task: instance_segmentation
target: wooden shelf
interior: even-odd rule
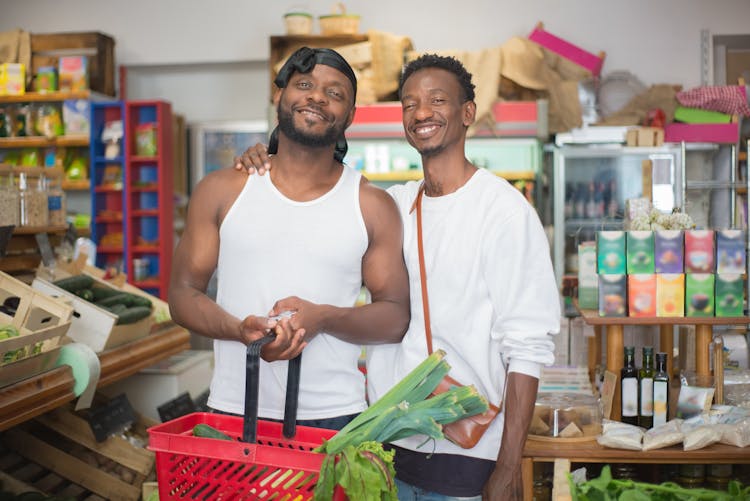
[[[76,398],[73,392],[74,380],[70,366],[61,366],[36,376],[5,387],[0,388],[0,431],[11,427],[62,405]],[[158,324],[149,336],[143,338],[99,354],[101,372],[98,387],[102,387],[129,376],[166,358],[190,348],[190,337],[188,331],[171,322]]]
[[[591,325],[662,325],[666,324],[673,325],[737,325],[750,324],[750,317],[643,317],[600,317],[597,310],[578,309],[585,322]]]
[[[88,90],[83,91],[69,92],[54,91],[56,92],[28,92],[22,95],[8,95],[0,96],[0,103],[17,103],[40,102],[59,102],[67,100],[77,99],[88,100],[93,99],[97,100],[104,99],[113,99],[113,98]]]
[[[750,463],[750,454],[746,449],[722,444],[715,444],[695,451],[684,451],[681,446],[676,446],[644,452],[607,448],[600,445],[595,441],[568,443],[564,442],[527,440],[524,448],[522,463],[523,499],[529,501],[533,500],[533,472],[535,463],[553,462],[557,459],[568,459],[572,463],[628,463],[651,464],[731,464]]]
[[[69,191],[86,191],[90,190],[90,180],[86,179],[82,180],[66,180],[62,182],[62,189]]]
[[[28,176],[35,177],[42,175],[52,178],[60,177],[64,175],[63,169],[59,167],[37,167],[17,166],[6,164],[0,164],[0,174],[17,174],[24,173]]]
[[[67,230],[67,226],[45,226],[41,227],[18,227],[14,228],[13,235],[31,235],[39,233],[63,233]]]
[[[44,147],[84,147],[89,145],[89,137],[82,135],[72,135],[70,136],[60,136],[52,138],[48,138],[43,136],[14,137],[6,138],[0,138],[0,148],[21,148]]]

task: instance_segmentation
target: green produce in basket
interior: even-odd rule
[[[231,437],[218,430],[214,428],[209,425],[203,423],[199,423],[193,427],[193,435],[197,437],[218,439],[223,440],[234,441]]]
[[[151,315],[151,308],[142,306],[134,306],[126,309],[117,314],[118,316],[118,320],[115,324],[129,324],[134,323],[147,317]]]
[[[472,386],[459,386],[431,398],[431,394],[451,368],[444,358],[446,353],[442,350],[436,350],[381,398],[354,419],[336,434],[315,450],[326,454],[314,495],[314,501],[332,500],[335,485],[340,485],[350,499],[369,501],[397,500],[397,494],[394,480],[393,453],[384,451],[381,444],[420,434],[434,440],[443,439],[442,425],[488,411],[488,401]]]
[[[94,295],[92,290],[87,288],[83,289],[80,289],[75,292],[76,295],[87,301],[92,302],[94,299]]]
[[[20,348],[15,350],[11,350],[4,353],[0,361],[0,365],[4,365],[19,360],[25,353],[25,348]],[[0,326],[0,341],[13,337],[19,336],[20,334],[17,328],[12,325]]]

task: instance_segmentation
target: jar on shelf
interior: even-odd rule
[[[66,210],[67,208],[66,195],[58,183],[50,182],[50,178],[43,178],[45,179],[44,183],[46,187],[48,210],[49,226],[66,226]]]
[[[48,225],[48,204],[47,195],[38,179],[28,177],[27,174],[23,172],[19,174],[19,188],[20,226],[25,227],[43,227]]]
[[[716,490],[725,491],[727,490],[729,481],[732,479],[733,473],[733,468],[732,464],[710,464],[706,473],[705,483],[707,488]]]
[[[19,194],[15,185],[13,173],[10,173],[6,176],[0,176],[0,226],[20,226],[20,221]]]
[[[699,488],[704,487],[706,467],[704,464],[680,464],[678,471],[678,477],[675,479],[678,484],[686,488]]]

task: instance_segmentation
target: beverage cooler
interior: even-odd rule
[[[626,200],[643,196],[643,163],[647,160],[652,161],[652,192],[654,206],[665,212],[671,212],[672,207],[682,207],[682,155],[679,145],[666,145],[658,147],[627,147],[620,145],[567,145],[558,147],[550,145],[545,150],[546,168],[552,170],[553,188],[553,264],[559,287],[565,275],[576,275],[578,270],[578,243],[595,240],[596,231],[624,229],[624,221]]]

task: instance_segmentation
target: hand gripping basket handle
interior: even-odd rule
[[[246,352],[246,373],[245,406],[242,441],[249,443],[257,443],[257,429],[259,398],[259,381],[260,353],[263,346],[276,338],[274,333],[248,344]],[[301,354],[289,361],[288,370],[286,400],[283,429],[284,436],[291,439],[296,433],[296,419],[300,376]]]

